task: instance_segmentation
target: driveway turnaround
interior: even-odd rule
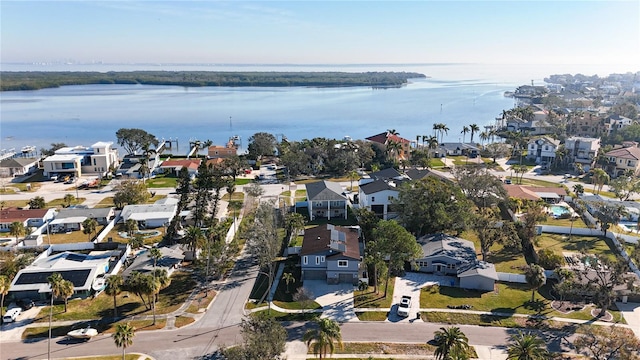
[[[334,285],[327,284],[325,280],[305,280],[303,286],[310,291],[315,299],[323,308],[322,318],[329,318],[338,322],[359,321],[355,314],[353,302],[354,286],[350,284],[343,283]]]

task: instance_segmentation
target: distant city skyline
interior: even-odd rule
[[[480,63],[503,64],[593,64],[610,65],[613,69],[636,71],[640,62],[640,1],[410,1],[405,2],[377,1],[292,1],[288,2],[268,1],[49,1],[45,2],[3,0],[0,4],[1,35],[0,62],[5,63],[23,62],[128,63],[282,64],[369,64]]]

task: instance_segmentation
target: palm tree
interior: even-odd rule
[[[161,251],[157,248],[151,248],[149,251],[148,256],[152,259],[153,263],[153,267],[155,271],[155,269],[157,264],[157,261],[161,259],[163,256]]]
[[[507,360],[545,360],[550,358],[550,355],[545,346],[545,341],[534,334],[526,334],[518,330],[517,334],[511,335],[511,342],[508,347],[507,352],[508,355]]]
[[[196,250],[201,246],[204,239],[204,236],[201,229],[195,226],[189,226],[186,230],[185,241],[187,242],[189,249],[194,253],[194,257]]]
[[[357,171],[356,170],[352,170],[348,175],[350,182],[350,191],[353,191],[353,182],[354,180],[359,178],[359,175]]]
[[[168,276],[168,273],[166,269],[153,269],[152,274],[153,286],[151,287],[153,298],[152,306],[153,316],[153,325],[157,324],[156,323],[156,314],[155,309],[158,296],[157,296],[160,291],[170,285],[171,280]]]
[[[436,347],[434,354],[437,360],[469,359],[468,351],[469,349],[468,339],[464,333],[457,327],[451,327],[447,328],[441,327],[440,330],[436,331],[434,338]]]
[[[397,129],[387,129],[387,133],[393,135],[401,135],[395,130]]]
[[[602,188],[606,182],[607,183],[610,179],[609,175],[603,169],[597,168],[598,169],[593,169],[592,181],[593,181],[594,186],[594,190],[595,192],[597,187],[597,193],[599,193],[602,189]]]
[[[75,202],[75,196],[71,194],[66,194],[63,199],[66,204],[67,207],[69,207],[74,200]]]
[[[396,141],[391,140],[387,142],[386,146],[387,156],[391,159],[397,159],[399,156],[402,149],[402,145],[400,142],[396,142]]]
[[[4,275],[0,275],[0,293],[1,297],[0,306],[0,318],[4,317],[3,316],[4,302],[5,297],[8,293],[10,288],[11,282],[8,276]]]
[[[488,140],[490,136],[486,131],[484,131],[479,134],[479,139],[480,137],[482,147],[484,147],[484,142]]]
[[[9,226],[9,233],[17,239],[26,233],[26,228],[23,222],[17,221],[13,221]]]
[[[114,314],[114,318],[117,317],[117,304],[116,297],[120,292],[122,286],[124,282],[122,275],[113,275],[106,278],[106,282],[105,293],[110,296],[113,296]]]
[[[91,235],[96,231],[97,227],[98,224],[96,220],[92,218],[88,218],[82,222],[83,232],[84,234],[88,234],[88,240],[91,241]]]
[[[461,142],[465,143],[465,140],[466,134],[470,132],[469,126],[468,128],[466,125],[462,127],[464,128],[462,129],[461,134],[463,134],[463,141]]]
[[[473,143],[474,135],[476,133],[480,131],[480,129],[478,125],[474,123],[475,124],[471,124],[469,128],[470,128],[471,137],[470,142]]]
[[[52,320],[54,300],[57,297],[61,297],[64,289],[63,289],[66,285],[63,284],[66,280],[62,277],[60,273],[56,272],[46,278],[51,288],[51,298],[49,320],[48,347],[48,358],[50,359],[51,350],[50,346],[52,333]],[[65,313],[66,311],[66,299],[65,301]]]
[[[336,343],[342,348],[342,339],[339,324],[333,320],[326,318],[315,320],[317,328],[307,330],[303,336],[303,340],[309,347],[313,343],[312,347],[314,355],[319,355],[320,360],[321,359],[328,354],[326,353],[333,354]]]
[[[546,281],[546,277],[544,272],[544,268],[538,265],[534,264],[530,264],[525,272],[525,276],[527,284],[532,288],[532,293],[531,302],[535,301],[534,300],[536,290],[540,288]]]
[[[288,272],[284,273],[283,272],[282,279],[285,281],[287,289],[287,293],[290,293],[289,284],[294,281],[295,281],[295,278],[292,273]]]
[[[116,329],[112,336],[117,347],[122,347],[122,359],[125,360],[125,351],[127,347],[133,345],[133,339],[135,335],[135,329],[128,323],[126,324],[116,324]]]
[[[573,190],[576,195],[579,196],[583,194],[584,194],[584,189],[583,185],[579,184],[577,184],[573,186]]]
[[[139,230],[137,221],[133,219],[129,219],[125,221],[125,228],[128,236],[133,236],[135,232]]]

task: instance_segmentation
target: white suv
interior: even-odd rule
[[[15,308],[12,308],[8,310],[7,311],[2,318],[4,323],[8,323],[15,322],[17,318],[20,314],[22,310],[18,307]]]
[[[405,295],[401,297],[401,301],[398,305],[397,311],[397,315],[403,317],[407,317],[409,316],[409,312],[411,305],[411,297]]]

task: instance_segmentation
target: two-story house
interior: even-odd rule
[[[411,146],[411,141],[403,138],[388,131],[373,136],[367,137],[366,140],[384,145],[389,151],[389,146],[398,146],[397,149],[390,150],[389,154],[394,157],[396,161],[407,160],[410,158]]]
[[[604,130],[607,135],[611,135],[613,132],[618,131],[633,124],[633,121],[629,118],[619,115],[615,114],[610,116],[609,116],[604,119]]]
[[[635,175],[640,174],[640,148],[636,147],[624,147],[609,151],[605,155],[609,161],[606,169],[610,176],[614,177],[614,178],[624,174],[629,171]]]
[[[555,139],[550,138],[545,136],[545,137],[532,138],[528,143],[527,159],[535,161],[538,164],[550,164],[554,162],[556,155],[556,151],[560,145],[560,141]]]
[[[312,183],[306,184],[307,198],[307,202],[309,217],[312,221],[319,218],[325,218],[328,220],[339,218],[347,219],[347,213],[348,199],[339,183],[327,181],[319,181]]]
[[[581,164],[584,171],[589,171],[595,160],[594,160],[600,147],[600,138],[591,138],[574,136],[565,140],[565,148],[568,153],[567,155],[570,162]]]
[[[118,165],[118,158],[117,149],[112,148],[112,142],[98,142],[89,147],[78,146],[72,147],[66,147],[56,150],[54,155],[48,157],[43,160],[43,175],[49,177],[58,174],[74,175],[79,177],[85,174],[97,174],[104,177],[110,168]]]
[[[374,180],[373,182],[369,182],[361,185],[359,187],[358,199],[360,208],[365,208],[375,213],[380,219],[387,220],[396,217],[397,213],[394,208],[393,200],[397,199],[399,192],[394,181]]]
[[[224,146],[219,146],[213,145],[208,147],[208,158],[211,159],[224,158],[228,158],[237,155],[237,148],[234,142],[231,140]]]
[[[366,272],[361,260],[363,253],[363,248],[358,240],[359,235],[357,229],[341,227],[328,224],[305,229],[302,247],[300,252],[302,280],[326,280],[328,284],[347,283],[357,285]]]

